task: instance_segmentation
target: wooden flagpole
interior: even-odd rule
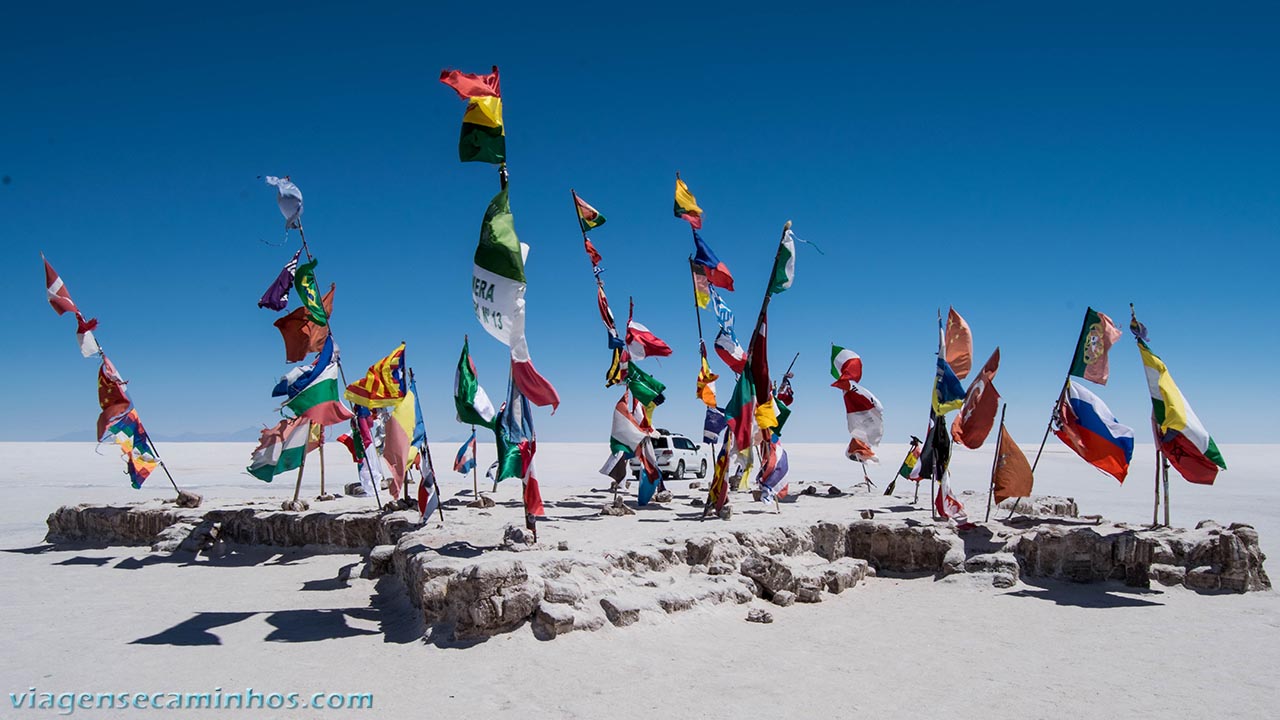
[[[1159,527],[1159,512],[1161,497],[1160,485],[1162,460],[1162,450],[1157,442],[1155,453],[1155,470],[1154,499],[1153,516],[1152,527]]]
[[[300,490],[304,472],[307,453],[306,450],[306,441],[304,441],[304,450],[301,462],[299,466],[298,471],[293,498],[293,502],[297,503],[299,499]],[[308,428],[307,432],[310,433],[310,429]]]
[[[472,437],[468,439],[468,444],[472,445],[473,456],[472,460],[473,470],[473,494],[475,500],[479,501],[478,480],[478,458],[477,445],[473,442],[476,432],[476,426],[473,424],[471,425]]]
[[[1003,436],[1003,432],[1007,403],[1002,405],[1000,423],[1000,433],[997,437],[997,442],[993,459],[986,514],[984,522],[989,522],[992,508],[995,489],[995,475],[998,467]]]
[[[1073,352],[1072,362],[1065,377],[1061,390],[1055,401],[1054,406],[1047,424],[1046,429],[1032,466],[1032,472],[1034,473],[1041,455],[1046,444],[1048,435],[1051,431],[1059,410],[1063,397],[1066,393],[1070,384],[1071,375],[1070,370],[1074,363],[1075,356]],[[1079,348],[1079,337],[1083,335],[1087,325],[1089,312],[1087,308],[1082,323],[1081,330],[1078,336],[1077,349]]]
[[[1164,526],[1171,527],[1170,513],[1169,470],[1170,464],[1166,455],[1162,453],[1161,457],[1163,469],[1164,511]]]
[[[322,427],[321,437],[318,448],[320,464],[320,496],[322,497],[326,494],[325,489],[325,471],[324,448],[325,440]]]

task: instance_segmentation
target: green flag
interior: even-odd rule
[[[328,315],[322,303],[314,270],[319,260],[313,259],[299,266],[294,278],[294,286],[304,307],[312,321],[317,325],[326,326],[328,321]]]
[[[780,293],[790,288],[794,280],[795,266],[795,250],[794,237],[791,231],[787,229],[781,242],[776,256],[772,274],[772,278],[767,293],[771,295]]]
[[[460,423],[478,425],[488,428],[494,428],[496,412],[484,389],[479,385],[476,370],[469,354],[469,343],[464,339],[464,346],[456,369],[454,395],[457,418]]]
[[[642,405],[660,404],[666,400],[663,394],[666,386],[655,378],[640,369],[636,364],[632,363],[629,367],[626,382],[632,394]]]

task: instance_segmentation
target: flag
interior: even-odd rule
[[[545,515],[533,461],[536,448],[536,437],[533,429],[529,402],[513,382],[509,387],[508,401],[499,412],[496,427],[496,434],[499,469],[494,480],[499,481],[511,477],[520,477],[523,485],[523,500],[526,511],[526,525],[532,529],[534,518]]]
[[[702,210],[697,204],[696,198],[692,194],[685,183],[677,176],[675,188],[674,215],[686,221],[696,230],[702,228]]]
[[[405,481],[405,474],[413,459],[412,444],[415,421],[415,397],[411,388],[407,388],[400,399],[393,404],[380,406],[385,414],[383,449],[383,456],[391,474],[389,490],[393,498],[399,498]]]
[[[725,364],[736,374],[742,373],[746,362],[746,352],[738,343],[731,331],[722,330],[718,334],[715,340],[715,350]]]
[[[775,403],[774,398],[770,395],[767,401],[757,405],[754,412],[755,425],[760,431],[771,430],[779,426],[777,407]],[[762,437],[767,440],[773,437],[773,433],[769,432]]]
[[[140,489],[143,483],[154,469],[159,465],[159,461],[136,411],[131,409],[112,423],[106,430],[106,436],[111,438],[120,448],[126,462],[126,472],[129,476],[133,488]]]
[[[854,351],[833,344],[831,348],[831,373],[835,381],[831,386],[847,390],[852,383],[861,382],[863,367],[860,356]]]
[[[788,484],[785,479],[789,469],[788,457],[786,451],[776,439],[761,445],[762,461],[757,479],[761,492],[761,502],[773,502],[786,496],[788,492]]]
[[[715,382],[719,376],[710,370],[704,348],[701,354],[701,364],[696,383],[697,385],[697,397],[701,400],[710,408],[716,407],[716,393]]]
[[[286,176],[282,178],[271,176],[265,176],[265,183],[277,188],[277,203],[280,210],[285,219],[285,229],[301,229],[301,217],[303,213],[303,197],[299,188]]]
[[[646,406],[662,404],[665,400],[664,392],[666,386],[637,366],[631,365],[628,371],[626,383],[633,397],[641,404]]]
[[[878,445],[883,437],[883,407],[879,400],[869,391],[852,383],[850,389],[843,392],[847,424],[850,434],[859,437],[873,447]]]
[[[756,398],[756,404],[762,405],[770,401],[772,392],[768,363],[767,342],[767,299],[766,304],[761,314],[756,328],[751,339],[748,354]]]
[[[288,396],[286,406],[297,416],[305,416],[318,426],[331,425],[351,420],[355,415],[340,401],[339,382],[338,350],[329,336],[315,361],[311,365],[293,369],[282,378],[273,391],[272,396]]]
[[[966,378],[972,366],[973,345],[971,332],[968,324],[952,306],[948,313],[945,329],[945,358],[958,379],[962,380]]]
[[[603,283],[598,281],[597,284],[597,294],[598,308],[603,322],[607,330],[608,335],[607,346],[612,349],[620,349],[625,347],[625,342],[620,338],[616,328],[615,320],[609,305],[604,289]]]
[[[1101,385],[1106,385],[1109,374],[1108,353],[1114,342],[1120,338],[1122,333],[1108,316],[1089,307],[1086,312],[1085,319],[1072,362],[1069,375],[1082,378]]]
[[[316,258],[298,267],[297,271],[294,276],[294,286],[299,296],[308,318],[318,326],[328,326],[328,312],[321,299],[315,275],[315,268],[318,263]]]
[[[1152,351],[1142,339],[1138,338],[1138,344],[1153,405],[1153,428],[1160,448],[1169,461],[1187,481],[1198,484],[1213,484],[1219,469],[1226,469],[1225,461],[1215,442],[1185,399],[1162,360]]]
[[[614,347],[611,352],[611,360],[610,365],[606,373],[606,388],[626,382],[629,372],[629,354],[625,347],[620,348]]]
[[[981,447],[993,427],[1000,401],[1000,396],[992,383],[998,368],[1000,358],[998,346],[968,389],[962,406],[951,426],[952,440],[971,449],[977,449]]]
[[[394,407],[405,397],[408,390],[405,369],[405,345],[403,342],[388,355],[371,366],[365,377],[347,386],[344,395],[349,402],[369,408]]]
[[[932,411],[941,418],[948,413],[959,408],[963,405],[965,397],[965,391],[960,381],[944,358],[940,357],[937,360],[937,368],[932,401]]]
[[[644,325],[633,320],[634,302],[631,301],[626,336],[627,349],[634,360],[642,360],[648,357],[664,357],[672,355],[672,351],[669,345],[655,335]]]
[[[367,496],[376,496],[375,490],[384,478],[381,459],[377,455],[376,448],[367,447],[359,437],[360,433],[358,427],[356,435],[342,434],[336,439],[348,449],[358,467],[358,477],[362,488]]]
[[[602,256],[598,252],[589,238],[584,238],[584,250],[588,255],[592,263],[593,267],[599,266],[602,260]]]
[[[493,65],[491,73],[485,75],[466,73],[456,70],[441,70],[439,81],[452,88],[462,100],[478,97],[500,97],[500,80],[498,67]]]
[[[459,449],[455,457],[453,468],[456,472],[464,475],[472,471],[476,463],[476,455],[477,441],[474,429],[470,436]]]
[[[59,316],[67,312],[78,313],[79,312],[61,278],[42,254],[46,278],[47,300]]]
[[[77,323],[77,340],[82,356],[87,358],[100,353],[101,350],[92,331],[97,328],[98,322],[95,318],[86,320],[82,314],[78,312],[76,313]]]
[[[793,403],[794,397],[794,390],[791,384],[791,378],[793,374],[788,372],[784,376],[775,393],[775,399],[781,403],[789,406]]]
[[[935,500],[935,508],[940,516],[945,519],[950,519],[962,528],[970,525],[963,503],[959,499],[953,492],[949,483],[949,476],[944,474],[938,479],[939,483]]]
[[[1025,456],[1016,444],[1004,425],[1001,425],[992,484],[994,488],[994,502],[998,504],[1011,497],[1027,497],[1031,495],[1034,480],[1031,467]]]
[[[695,230],[693,234],[695,246],[695,254],[693,260],[694,265],[703,269],[710,285],[720,287],[730,291],[734,291],[734,284],[731,272]],[[696,227],[700,227],[700,222]]]
[[[478,321],[491,335],[510,348],[513,376],[523,395],[536,405],[558,407],[559,397],[553,385],[538,373],[532,362],[525,334],[525,299],[526,283],[524,259],[529,247],[520,243],[514,229],[514,220],[510,209],[508,191],[503,189],[494,197],[486,210],[474,259],[473,282],[473,304]]]
[[[1061,398],[1055,420],[1054,434],[1085,460],[1123,483],[1133,451],[1134,437],[1132,429],[1120,423],[1101,399],[1074,380],[1069,379],[1068,388]]]
[[[582,233],[586,233],[606,223],[606,218],[574,192],[573,196]],[[598,264],[599,259],[593,259],[593,264]]]
[[[273,427],[264,429],[261,433],[258,446],[253,452],[251,462],[247,469],[250,474],[265,482],[271,482],[274,476],[296,469],[301,466],[306,453],[310,433],[311,421],[303,417],[283,419]]]
[[[704,442],[708,444],[714,445],[719,438],[720,433],[725,430],[727,423],[724,411],[716,407],[707,408],[704,420]]]
[[[648,504],[656,493],[661,478],[661,474],[657,464],[657,459],[652,444],[652,438],[646,437],[641,442],[634,453],[640,464],[639,475],[639,483],[637,489],[637,505],[642,507]]]
[[[696,263],[691,258],[690,263],[691,274],[694,290],[696,306],[701,309],[705,309],[708,305],[710,301],[710,283],[707,274],[706,268]]]
[[[469,342],[464,338],[464,344],[455,373],[454,399],[458,423],[477,425],[492,429],[495,421],[496,411],[487,394],[478,382],[478,376],[473,362],[469,354]]]
[[[922,450],[918,466],[921,477],[928,477],[938,480],[948,469],[951,452],[951,440],[945,424],[940,416],[930,418],[928,442]]]
[[[260,308],[265,308],[276,311],[284,310],[288,304],[289,293],[294,283],[295,276],[298,266],[301,250],[300,248],[281,270],[276,278],[262,296],[256,305]]]
[[[741,448],[750,448],[752,444],[753,427],[755,416],[756,393],[752,381],[752,374],[747,367],[739,376],[728,404],[725,409],[729,433],[736,447]]]
[[[921,441],[913,436],[911,445],[897,474],[900,477],[911,480],[919,480],[919,475],[915,470],[916,466],[919,461],[921,453],[922,445]]]
[[[790,288],[794,280],[795,270],[795,238],[789,227],[785,230],[776,255],[771,276],[771,281],[767,291],[767,295],[772,295],[780,293]]]
[[[503,164],[505,160],[505,132],[503,122],[502,99],[496,96],[470,97],[463,119],[459,142],[459,157],[461,162],[483,162],[493,164]]]
[[[854,435],[850,439],[845,451],[846,457],[852,461],[861,462],[878,463],[879,461],[874,452],[873,448],[861,437]]]
[[[731,442],[730,435],[722,445],[714,465],[713,479],[709,486],[706,506],[715,508],[718,513],[722,510],[728,499],[729,486],[728,479],[728,470],[730,455],[730,446]]]
[[[629,404],[631,399],[626,391],[615,406],[612,421],[610,439],[611,452],[634,453],[643,441],[656,433],[650,429],[644,428],[635,416]]]
[[[299,307],[276,320],[273,324],[280,331],[285,347],[286,362],[298,362],[304,359],[307,354],[320,351],[329,335],[327,324],[323,325],[313,322],[306,307]],[[327,317],[331,317],[336,285],[331,283],[330,289],[320,300]]]
[[[411,443],[413,447],[423,449],[427,448],[427,436],[424,418],[421,406],[420,398],[416,386],[416,380],[411,369],[410,374],[409,388],[414,398],[414,404],[415,414],[413,432]],[[430,464],[430,460],[428,456],[428,464]]]
[[[426,521],[430,516],[436,512],[440,505],[440,498],[435,476],[434,470],[431,466],[428,457],[428,463],[418,487],[418,507],[422,522]]]
[[[95,439],[100,442],[105,441],[108,426],[129,412],[133,405],[126,394],[127,382],[121,378],[109,359],[103,355],[98,378],[98,393],[101,412],[97,420]]]

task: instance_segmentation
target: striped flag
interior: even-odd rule
[[[42,253],[46,278],[47,300],[60,317],[67,312],[78,314],[78,310],[62,280]]]
[[[698,206],[697,201],[683,180],[677,177],[675,188],[674,211],[675,217],[685,220],[695,229],[701,229],[703,210]]]
[[[672,355],[672,351],[669,345],[655,335],[644,325],[633,320],[634,306],[634,301],[631,301],[626,336],[626,344],[631,357],[636,360],[642,360],[648,357],[664,357]]]
[[[339,352],[329,336],[313,364],[293,369],[281,379],[272,392],[272,396],[287,396],[286,406],[297,416],[305,416],[321,427],[351,420],[355,416],[340,400],[338,379],[339,375],[338,358]]]
[[[300,467],[307,451],[311,424],[309,418],[284,418],[276,426],[264,429],[261,433],[258,446],[253,452],[250,465],[246,468],[250,474],[265,482],[271,482],[274,476]]]
[[[582,232],[586,233],[606,223],[606,218],[598,211],[579,196],[573,193],[576,209]],[[595,260],[594,264],[598,264],[599,260]]]
[[[143,483],[159,463],[154,450],[150,444],[148,436],[136,411],[131,409],[107,428],[107,434],[120,448],[126,462],[126,472],[130,477],[131,485],[136,489],[140,489]]]
[[[496,411],[489,397],[479,383],[476,369],[469,353],[469,341],[464,338],[464,345],[457,366],[455,374],[454,399],[458,423],[478,425],[488,428],[494,428]]]
[[[710,370],[704,348],[701,355],[701,365],[697,379],[697,397],[701,400],[710,408],[716,407],[716,391],[715,382],[719,376]]]
[[[1099,469],[1113,476],[1122,483],[1126,477],[1134,446],[1134,431],[1118,421],[1105,403],[1082,385],[1071,378],[1055,415],[1054,434],[1082,458]]]
[[[860,356],[854,351],[832,344],[831,351],[831,373],[835,381],[831,386],[847,390],[852,383],[860,382],[862,378],[863,366]]]
[[[396,405],[405,397],[408,390],[405,368],[405,344],[401,343],[396,349],[370,367],[365,377],[347,386],[345,396],[349,402],[369,408],[391,407]]]
[[[472,471],[476,462],[476,432],[473,430],[470,436],[459,449],[455,457],[453,468],[456,472],[464,475]]]
[[[1153,430],[1163,453],[1175,468],[1187,481],[1198,484],[1213,484],[1219,470],[1226,470],[1225,461],[1215,442],[1191,407],[1174,381],[1166,365],[1135,332],[1153,405]],[[1135,319],[1132,324],[1142,327]]]
[[[694,267],[700,269],[705,276],[709,285],[720,287],[730,291],[734,291],[734,283],[732,275],[726,264],[720,260],[712,249],[695,230],[693,234],[695,246],[695,255],[692,261]],[[699,307],[705,307],[704,303]]]

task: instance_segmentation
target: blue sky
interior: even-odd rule
[[[605,258],[607,290],[619,315],[634,295],[638,319],[673,346],[675,355],[644,366],[671,387],[657,423],[692,434],[700,430],[701,408],[693,395],[697,342],[685,259],[692,250],[688,227],[670,214],[674,172],[679,169],[706,211],[705,235],[739,283],[729,302],[747,327],[755,316],[783,221],[827,253],[801,246],[795,286],[772,303],[769,342],[776,368],[798,351],[796,411],[786,433],[799,442],[845,440],[842,403],[826,372],[831,341],[862,353],[866,385],[885,403],[888,442],[923,433],[936,344],[935,313],[953,303],[973,326],[978,365],[998,343],[1004,360],[998,379],[1015,437],[1038,442],[1088,304],[1125,323],[1131,301],[1202,420],[1221,443],[1270,441],[1269,405],[1256,391],[1269,385],[1280,340],[1275,315],[1280,232],[1280,45],[1275,41],[1280,12],[1271,4],[1077,3],[1051,8],[1025,3],[850,3],[838,10],[760,4],[532,7],[489,2],[355,10],[349,3],[229,4],[214,13],[175,3],[10,8],[0,35],[5,110],[0,115],[0,223],[4,351],[0,363],[13,409],[0,440],[45,439],[75,432],[90,440],[96,415],[95,364],[76,353],[73,319],[56,317],[45,301],[38,252],[46,252],[83,310],[101,320],[100,340],[127,379],[144,421],[156,436],[229,432],[273,422],[272,385],[287,368],[272,314],[254,304],[288,256],[273,192],[257,176],[290,174],[306,195],[305,222],[322,283],[338,283],[334,327],[351,377],[405,339],[435,439],[461,437],[448,397],[462,335],[469,332],[482,383],[496,399],[505,391],[505,348],[483,334],[470,312],[471,260],[483,211],[498,185],[492,166],[457,162],[456,144],[464,103],[436,80],[441,68],[502,69],[513,209],[520,238],[530,244],[528,328],[533,358],[565,401],[557,415],[537,414],[538,435],[545,440],[607,440],[609,412],[619,393],[602,387],[608,356],[569,195],[571,186],[610,218],[592,237]],[[1127,335],[1111,356],[1113,380],[1101,397],[1145,439],[1149,404],[1137,351]]]

